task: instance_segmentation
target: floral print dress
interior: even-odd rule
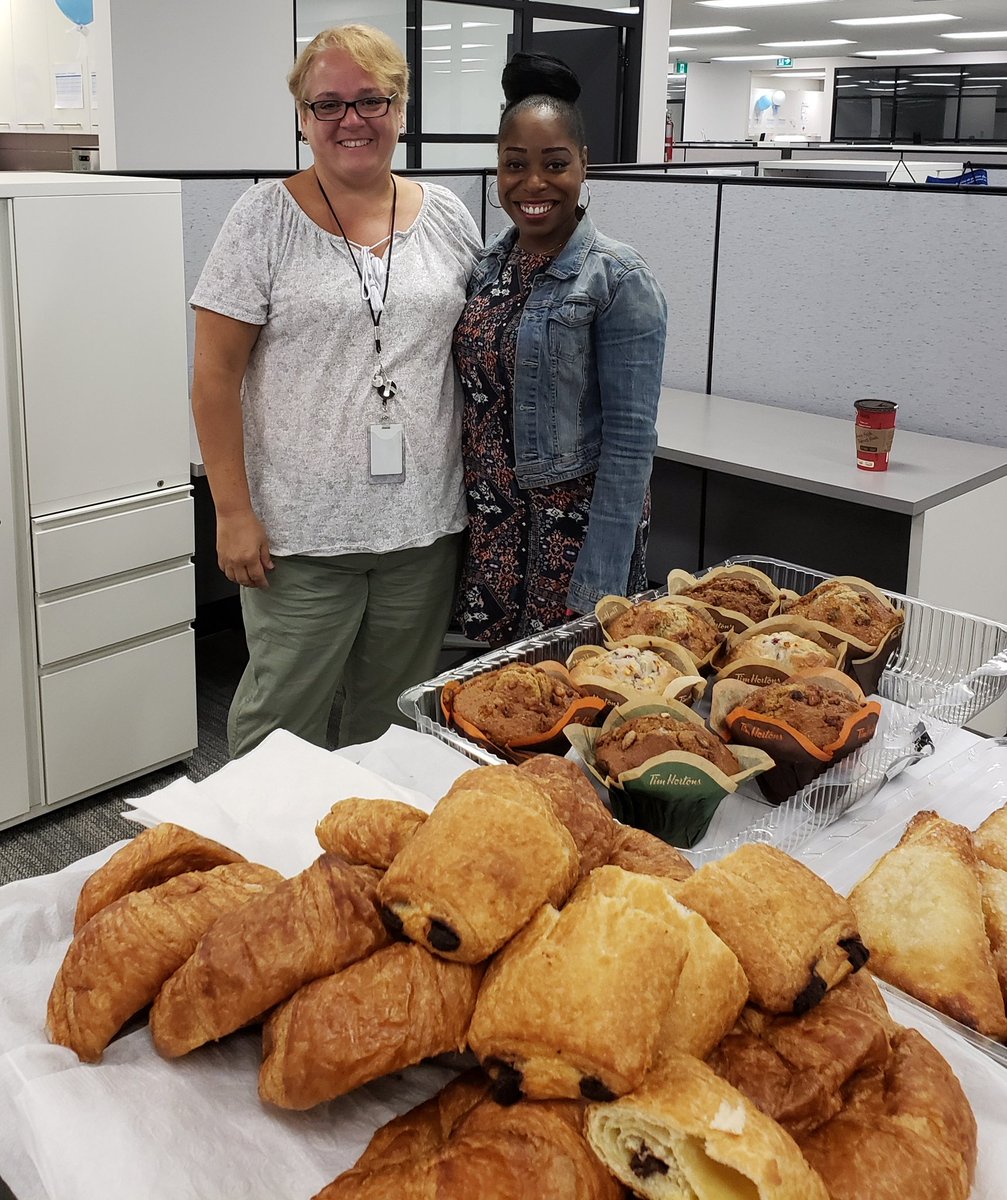
[[[516,479],[512,411],[518,325],[536,276],[549,267],[553,255],[527,252],[515,246],[494,283],[469,300],[454,333],[454,356],[465,394],[462,445],[469,520],[469,541],[455,621],[468,638],[497,645],[554,627],[566,620],[568,587],[589,525],[594,474],[540,488],[522,489]],[[644,555],[650,500],[638,533],[628,590],[630,594],[647,588]]]

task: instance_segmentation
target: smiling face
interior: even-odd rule
[[[569,237],[577,223],[577,207],[587,164],[586,147],[577,145],[562,118],[548,108],[538,107],[518,112],[507,121],[501,134],[498,156],[498,191],[503,208],[517,227],[519,246],[529,250],[548,250]]]
[[[301,108],[301,127],[311,147],[316,163],[339,181],[351,186],[388,173],[400,130],[402,111],[401,103],[396,99],[385,116],[366,119],[359,116],[355,109],[349,108],[339,121],[318,121],[309,108]],[[332,49],[319,53],[306,76],[304,99],[311,102],[323,99],[350,101],[368,97],[389,95],[395,89],[383,86],[342,49]]]

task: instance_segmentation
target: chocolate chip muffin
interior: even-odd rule
[[[891,629],[899,622],[900,616],[896,611],[869,592],[863,592],[839,580],[828,580],[791,604],[787,611],[831,626],[870,646],[878,646]]]
[[[797,680],[760,688],[743,706],[749,710],[781,721],[802,734],[817,747],[824,748],[836,741],[846,720],[860,709],[860,705],[852,695],[823,687],[816,683]]]
[[[513,663],[475,677],[462,685],[455,694],[453,708],[455,714],[469,722],[499,745],[505,746],[524,743],[549,731],[563,716],[580,693],[562,680],[531,664]]]
[[[719,738],[702,727],[664,714],[657,713],[632,718],[619,727],[600,736],[595,745],[595,763],[599,771],[614,779],[624,772],[632,769],[661,754],[677,751],[695,754],[708,760],[729,777],[742,769],[737,759]]]
[[[743,659],[757,658],[779,663],[790,673],[814,667],[836,667],[836,656],[814,642],[789,631],[779,631],[754,634],[739,642],[728,657],[725,666]]]
[[[703,581],[681,593],[713,606],[741,613],[756,622],[766,619],[774,600],[751,579],[727,575],[719,575],[707,581]]]
[[[611,638],[617,640],[635,635],[659,637],[681,645],[698,661],[706,657],[723,640],[723,636],[709,618],[699,610],[688,605],[675,602],[673,598],[665,597],[650,601],[645,601],[625,610],[607,622],[605,628]]]
[[[677,678],[682,677],[682,672],[653,650],[635,646],[618,646],[604,653],[583,658],[570,666],[570,675],[573,682],[579,686],[590,680],[603,679],[640,693],[659,693]]]

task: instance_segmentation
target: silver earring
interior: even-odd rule
[[[499,191],[497,181],[495,178],[490,182],[486,192],[486,199],[488,204],[495,209],[502,209],[503,205],[499,201]],[[496,188],[496,200],[493,199],[492,193],[494,188]]]
[[[300,130],[298,137],[299,143],[307,144],[308,140],[305,134]]]
[[[587,189],[587,201],[579,200],[578,205],[582,212],[586,212],[591,202],[591,192],[589,184],[585,179],[581,187]]]

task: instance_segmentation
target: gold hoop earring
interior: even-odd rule
[[[591,192],[589,184],[586,179],[581,186],[587,189],[587,198],[586,202],[579,199],[578,206],[583,212],[586,212],[591,202]]]
[[[503,205],[499,201],[499,192],[497,179],[491,180],[486,192],[486,199],[488,204],[495,209],[502,209]],[[492,196],[492,190],[496,187],[496,202]]]

